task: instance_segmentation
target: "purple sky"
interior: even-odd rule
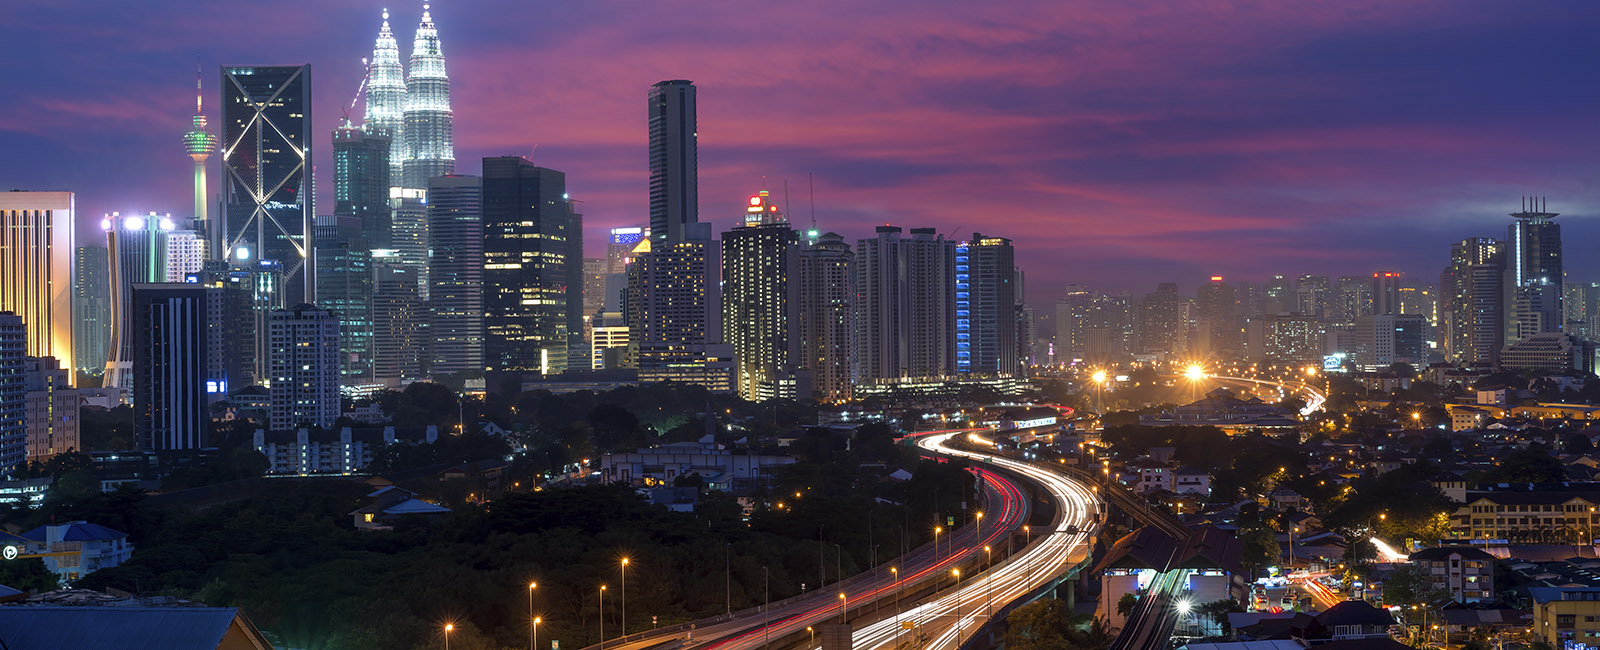
[[[1436,280],[1453,239],[1503,235],[1521,194],[1544,194],[1564,225],[1570,277],[1600,281],[1600,261],[1587,254],[1600,230],[1600,78],[1593,34],[1600,33],[1600,3],[1362,0],[1336,3],[1137,1],[1119,2],[960,2],[936,0],[819,0],[815,2],[527,2],[523,0],[441,0],[433,6],[453,82],[459,172],[476,173],[482,156],[534,153],[534,162],[567,172],[570,194],[583,202],[591,255],[598,255],[605,227],[643,223],[647,204],[645,93],[653,81],[687,77],[699,85],[701,219],[731,226],[749,192],[790,182],[792,220],[809,222],[805,175],[815,174],[817,225],[853,238],[882,223],[1012,237],[1034,301],[1055,299],[1068,281],[1142,293],[1169,279],[1188,291],[1212,274],[1255,281],[1271,273],[1359,274],[1389,268]],[[313,63],[319,213],[332,210],[329,134],[353,95],[377,30],[381,0],[61,1],[0,4],[0,67],[7,91],[0,113],[0,186],[75,191],[85,227],[110,210],[189,213],[191,166],[179,142],[192,112],[193,66],[204,64],[207,104],[215,104],[218,65]],[[388,5],[407,54],[421,2]],[[80,241],[98,239],[98,227],[80,229]]]

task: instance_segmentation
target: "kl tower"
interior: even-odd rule
[[[193,127],[183,137],[185,147],[195,166],[194,177],[194,215],[193,228],[199,232],[204,242],[206,259],[211,259],[221,248],[212,240],[213,234],[208,218],[206,190],[206,163],[209,157],[217,149],[219,137],[208,131],[206,118],[202,112],[201,70],[197,67],[196,94],[196,110],[193,119]]]

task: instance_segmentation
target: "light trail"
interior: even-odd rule
[[[1210,379],[1250,383],[1277,387],[1281,395],[1291,392],[1304,392],[1306,399],[1306,406],[1300,410],[1300,415],[1308,416],[1322,409],[1326,401],[1326,395],[1307,384],[1296,382],[1292,383],[1278,381],[1216,375],[1206,375]]]

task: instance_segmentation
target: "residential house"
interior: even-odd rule
[[[1443,546],[1418,551],[1410,555],[1409,562],[1424,569],[1431,576],[1434,588],[1448,591],[1455,602],[1470,603],[1491,601],[1495,599],[1494,579],[1495,557],[1483,551],[1469,546]]]
[[[43,560],[47,568],[56,574],[63,583],[78,579],[97,570],[120,565],[131,557],[134,547],[127,539],[127,534],[102,526],[82,521],[74,521],[56,525],[47,525],[22,533],[22,537],[42,547],[46,555]]]
[[[354,526],[359,530],[388,530],[393,528],[396,523],[408,519],[432,520],[449,513],[450,509],[417,498],[416,493],[392,485],[377,489],[367,495],[374,502],[349,513],[352,517]]]

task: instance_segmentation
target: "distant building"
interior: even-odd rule
[[[27,458],[27,432],[26,419],[27,411],[25,365],[27,342],[26,328],[22,317],[8,312],[0,312],[0,473],[7,473],[21,465]]]
[[[482,190],[481,179],[469,176],[445,176],[429,180],[428,224],[429,248],[431,252],[429,282],[430,309],[428,337],[431,349],[431,369],[436,376],[466,371],[482,371],[484,367],[484,322],[486,293],[483,278],[485,270]]]
[[[1508,226],[1506,260],[1508,318],[1506,341],[1511,342],[1538,334],[1560,331],[1565,321],[1562,301],[1564,280],[1561,227],[1552,220],[1559,215],[1545,210],[1543,199],[1525,200],[1521,210],[1511,215],[1515,221]]]
[[[1442,275],[1441,295],[1445,346],[1450,362],[1472,367],[1486,368],[1497,366],[1505,335],[1505,307],[1504,302],[1505,244],[1492,238],[1469,238],[1452,245],[1450,264]]]
[[[1471,490],[1464,494],[1464,503],[1450,517],[1451,537],[1457,539],[1501,539],[1513,542],[1566,542],[1593,535],[1595,528],[1600,526],[1600,514],[1595,509],[1600,506],[1600,496],[1594,487],[1586,489]]]
[[[75,249],[74,262],[74,285],[72,297],[74,359],[76,366],[69,370],[103,374],[108,357],[111,334],[111,289],[108,250],[99,246],[81,246]]]
[[[654,84],[648,92],[648,107],[650,186],[649,223],[652,248],[659,249],[693,238],[698,219],[697,97],[695,84],[687,80],[669,80]]]
[[[1355,359],[1358,366],[1365,370],[1383,370],[1396,363],[1423,364],[1427,359],[1427,350],[1424,317],[1419,315],[1401,315],[1388,314],[1359,317],[1356,322],[1356,340]]]
[[[334,188],[335,204],[333,215],[354,218],[366,247],[372,249],[391,249],[393,241],[393,215],[390,199],[392,164],[397,167],[400,161],[390,161],[395,142],[381,121],[369,114],[367,128],[352,127],[346,118],[333,132],[332,148],[334,165]]]
[[[1585,645],[1594,645],[1595,640],[1600,640],[1600,613],[1600,588],[1590,587],[1534,587],[1529,589],[1529,595],[1533,601],[1533,635],[1557,648],[1576,648]]]
[[[583,357],[584,288],[582,222],[567,192],[565,172],[541,167],[517,156],[503,156],[483,159],[482,199],[483,367],[493,371],[558,374],[569,368],[568,355]],[[581,370],[582,362],[570,364]]]
[[[956,373],[956,244],[930,228],[912,228],[909,238],[903,237],[901,227],[879,225],[873,238],[858,239],[854,261],[856,294],[855,316],[856,374],[858,384],[918,381],[951,375]]]
[[[656,447],[639,449],[634,452],[609,453],[602,456],[600,475],[603,483],[620,482],[638,486],[669,485],[678,478],[698,474],[708,488],[728,491],[747,490],[769,483],[776,468],[795,463],[794,457],[753,454],[738,454],[714,445],[698,443],[674,443]]]
[[[1488,602],[1496,599],[1494,583],[1495,557],[1481,550],[1468,546],[1441,546],[1418,551],[1409,555],[1409,561],[1430,576],[1434,588],[1448,592],[1454,601],[1460,603]]]
[[[974,233],[971,241],[956,244],[956,372],[1001,376],[1022,374],[1022,360],[1018,343],[1018,282],[1011,240]]]
[[[799,236],[763,189],[758,195],[751,196],[742,223],[722,235],[722,328],[724,339],[733,349],[736,367],[737,392],[743,399],[757,402],[777,397],[810,397],[809,386],[798,396],[794,382],[794,372],[798,355],[799,303],[797,269]]]
[[[704,386],[715,392],[731,392],[735,389],[733,349],[722,340],[720,246],[708,238],[655,246],[640,252],[628,267],[629,279],[628,297],[624,311],[629,330],[629,355],[631,364],[638,369],[640,382],[676,381]],[[700,235],[705,235],[710,224],[700,224]]]
[[[798,344],[797,367],[810,371],[816,397],[823,402],[847,402],[853,398],[855,310],[854,254],[841,235],[829,232],[816,237],[809,234],[798,256]]]
[[[315,302],[311,232],[315,213],[312,180],[312,115],[311,66],[224,66],[220,86],[222,90],[222,167],[223,227],[211,229],[213,257],[241,262],[274,261],[283,272],[284,305]],[[233,146],[239,142],[251,142],[252,146]]]
[[[165,276],[159,282],[185,282],[190,275],[201,271],[206,255],[204,235],[193,230],[175,230],[166,234],[165,267]]]
[[[24,355],[57,358],[64,367],[75,368],[73,341],[75,323],[73,311],[74,272],[74,195],[70,192],[11,192],[0,192],[0,232],[7,233],[0,245],[0,312],[9,312],[21,318],[26,325]]]
[[[351,215],[317,216],[315,226],[318,304],[338,317],[340,324],[341,383],[346,387],[368,386],[375,383],[373,360],[373,274],[370,248],[366,242],[365,223]],[[372,169],[372,173],[387,177],[388,169],[386,165]]]
[[[374,251],[372,271],[374,276],[372,285],[373,355],[374,381],[388,387],[394,388],[422,377],[423,344],[421,326],[428,316],[426,310],[419,299],[417,273],[416,269],[402,262],[393,251]]]
[[[332,313],[303,303],[291,309],[273,311],[269,314],[268,325],[269,355],[271,372],[270,395],[270,422],[273,430],[289,430],[307,424],[324,428],[332,426],[340,414],[339,343],[339,321]]]
[[[111,271],[112,340],[109,359],[102,386],[121,390],[125,400],[131,395],[133,366],[136,347],[134,330],[133,289],[136,284],[163,283],[167,281],[167,237],[176,227],[170,215],[122,215],[113,212],[102,220],[101,226],[106,235]]]
[[[374,502],[350,513],[356,530],[391,530],[395,524],[403,520],[414,519],[429,521],[451,512],[448,508],[420,499],[414,492],[390,485],[378,489],[367,495]]]
[[[208,291],[203,285],[190,283],[134,284],[131,320],[133,324],[132,338],[135,346],[132,368],[132,384],[136,443],[140,450],[188,450],[206,448],[210,423],[206,383],[209,366]]]
[[[430,425],[420,432],[412,432],[402,437],[393,426],[379,428],[299,429],[270,431],[258,429],[253,433],[252,448],[264,455],[269,461],[267,475],[301,476],[351,475],[363,471],[372,460],[374,454],[384,446],[401,442],[432,443],[438,439],[437,427]]]
[[[70,383],[71,370],[62,368],[54,358],[27,357],[24,362],[26,401],[27,447],[27,460],[31,462],[43,462],[56,455],[81,449],[79,415],[81,395]]]
[[[1516,370],[1535,370],[1551,372],[1560,372],[1574,370],[1584,373],[1593,373],[1595,369],[1595,343],[1560,332],[1542,332],[1528,335],[1504,348],[1500,355],[1501,367]]]
[[[43,559],[47,568],[58,576],[63,583],[76,580],[100,569],[114,567],[126,562],[131,556],[134,548],[128,541],[126,533],[83,521],[74,521],[56,525],[42,526],[23,533],[20,536],[43,546],[49,555]]]

